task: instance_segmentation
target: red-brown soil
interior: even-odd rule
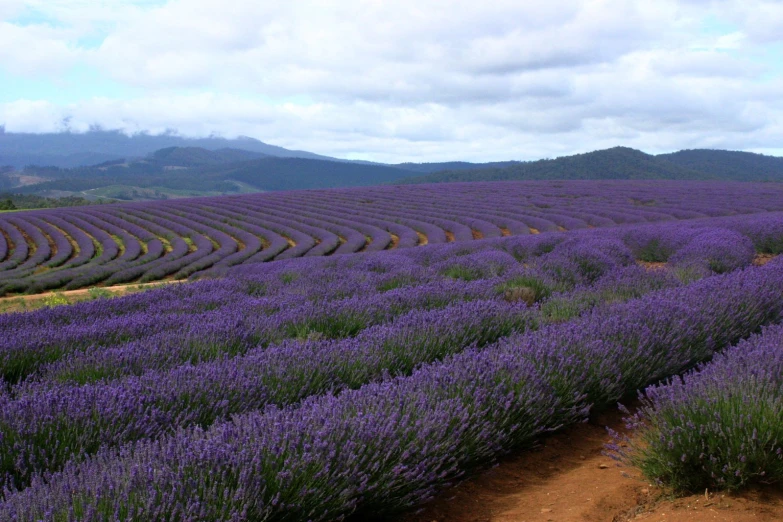
[[[711,493],[675,498],[645,481],[635,469],[624,467],[602,454],[605,445],[609,440],[605,426],[620,430],[624,429],[619,412],[614,411],[600,416],[596,420],[570,428],[543,440],[539,448],[508,456],[496,467],[480,474],[443,493],[419,512],[401,517],[398,522],[547,522],[552,521],[623,522],[632,520],[681,522],[732,521],[770,521],[783,520],[783,490],[754,490],[737,494]]]
[[[755,258],[753,262],[754,265],[761,266],[765,265],[767,263],[776,257],[774,254],[758,254]]]

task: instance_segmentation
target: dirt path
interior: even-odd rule
[[[128,284],[103,287],[94,287],[65,291],[57,291],[34,294],[25,294],[0,298],[0,313],[28,311],[53,304],[50,300],[55,302],[54,304],[69,304],[96,298],[90,291],[99,290],[104,297],[117,297],[159,286],[182,282],[186,280],[162,280],[157,282]]]
[[[622,522],[631,520],[684,522],[729,521],[764,521],[783,520],[783,490],[751,491],[740,495],[704,494],[672,500],[666,493],[644,481],[635,470],[622,467],[601,453],[607,440],[606,426],[622,430],[621,415],[615,411],[601,416],[590,423],[573,427],[544,440],[540,448],[510,456],[495,467],[443,493],[420,512],[402,517],[398,522],[546,522],[553,521]]]
[[[57,295],[61,295],[66,298],[89,294],[92,287],[66,291],[57,291],[34,294],[27,294],[0,298],[0,302],[22,299],[27,300],[45,299],[45,298]],[[122,293],[152,286],[163,286],[169,284],[185,282],[183,280],[163,280],[159,281],[146,283],[135,283],[103,287],[93,287],[114,293]]]

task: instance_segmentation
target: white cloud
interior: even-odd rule
[[[250,135],[271,143],[333,155],[370,157],[379,161],[534,158],[622,144],[653,151],[698,146],[765,149],[778,147],[783,105],[779,65],[763,59],[783,32],[783,7],[780,2],[727,0],[552,0],[548,2],[491,1],[357,0],[262,2],[251,0],[136,0],[25,0],[25,6],[57,24],[0,25],[0,64],[13,74],[49,76],[52,85],[73,64],[94,68],[107,81],[133,88],[134,99],[79,98],[66,105],[23,99],[0,104],[0,118],[10,130],[52,130],[68,117],[72,129],[87,129],[92,124],[133,131],[178,129],[185,134]],[[81,43],[97,34],[103,41],[97,45]]]

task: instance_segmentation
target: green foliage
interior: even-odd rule
[[[97,299],[113,297],[114,295],[112,292],[103,288],[96,287],[88,288],[88,293],[91,299]]]
[[[51,295],[46,297],[43,301],[43,305],[47,307],[52,307],[70,304],[68,300],[61,292],[56,292]]]
[[[470,181],[585,179],[714,179],[744,181],[783,181],[783,158],[740,152],[713,150],[684,151],[656,156],[646,154],[640,151],[624,147],[615,148],[553,159],[524,162],[503,166],[477,166],[471,169],[449,169],[400,181],[401,184]],[[650,203],[640,201],[635,204],[645,205]]]
[[[11,193],[0,194],[0,210],[35,209],[82,206],[115,202],[111,200],[103,200],[93,201],[82,197],[74,196],[69,196],[58,198],[52,198],[29,194]]]
[[[289,284],[294,281],[299,277],[299,274],[298,274],[294,272],[285,272],[280,275],[280,277],[281,281],[285,284]]]
[[[514,291],[523,288],[531,289],[533,302],[538,302],[550,297],[553,292],[553,288],[549,285],[537,278],[529,276],[517,276],[497,286],[495,291],[506,296],[511,295]]]
[[[480,272],[461,265],[455,265],[442,270],[442,275],[455,279],[460,279],[466,281],[471,281],[480,279],[484,276]]]
[[[783,158],[752,153],[736,151],[697,149],[695,150],[684,150],[673,153],[656,156],[680,167],[711,173],[718,179],[745,181],[783,181]]]

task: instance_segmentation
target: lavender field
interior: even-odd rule
[[[2,218],[4,230],[68,230],[123,239],[124,253],[104,262],[86,260],[71,281],[106,270],[106,281],[123,271],[151,279],[213,268],[211,278],[133,295],[0,317],[0,520],[367,520],[391,516],[415,508],[449,486],[514,450],[673,376],[696,368],[720,352],[779,350],[779,330],[765,329],[766,344],[751,336],[781,320],[783,304],[783,195],[775,184],[509,183],[468,185],[305,192],[21,214]],[[197,247],[173,258],[177,247],[149,262],[151,248],[126,262],[131,238]],[[774,468],[750,469],[753,463],[779,459],[779,443],[759,443],[741,476],[751,478]],[[746,381],[699,377],[713,396],[732,386],[746,386]],[[769,441],[778,427],[756,423],[750,440]],[[25,271],[46,262],[34,253],[11,270]],[[272,256],[271,222],[278,227],[280,249]],[[17,281],[50,276],[34,269]],[[652,397],[644,418],[653,418],[658,404]],[[244,257],[252,236],[262,245]],[[754,367],[717,361],[727,370]],[[777,369],[779,354],[760,366]],[[351,244],[349,229],[365,239]],[[702,458],[688,450],[682,462]],[[327,245],[325,230],[339,239]]]
[[[290,192],[22,212],[0,214],[0,295],[172,279],[222,272],[235,265],[291,258],[357,253],[548,232],[783,210],[783,189],[777,184],[629,181],[566,181],[562,182],[519,182],[465,183]]]

